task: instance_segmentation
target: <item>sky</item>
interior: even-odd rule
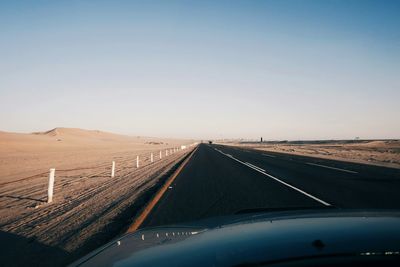
[[[0,130],[16,132],[44,131],[57,127],[71,127],[102,130],[123,134],[201,139],[210,138],[263,138],[267,140],[382,138],[400,138],[400,1],[332,0],[310,1],[50,1],[0,1]]]

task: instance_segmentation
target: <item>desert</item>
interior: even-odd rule
[[[181,145],[190,145],[193,140],[166,139],[124,136],[100,131],[68,128],[56,128],[49,131],[27,134],[0,132],[0,139],[0,226],[3,254],[2,264],[23,265],[28,264],[46,266],[63,265],[97,247],[117,235],[123,233],[169,172],[189,153],[190,149],[181,149]],[[47,203],[47,193],[49,178],[49,168],[55,168],[54,198],[52,203]],[[115,162],[115,177],[111,177],[112,160]],[[139,169],[136,163],[139,156]],[[153,153],[153,162],[150,161]]]
[[[227,141],[220,141],[220,143],[236,146],[245,147],[265,151],[293,154],[313,157],[365,164],[395,168],[400,168],[400,140],[394,139],[396,140],[331,140],[309,141],[271,141],[263,142],[239,141],[235,140]]]
[[[324,0],[210,1],[4,1],[0,6],[0,267],[39,266],[97,267],[108,266],[278,266],[373,266],[400,265],[400,1],[328,1]]]

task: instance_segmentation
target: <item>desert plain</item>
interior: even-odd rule
[[[332,140],[310,141],[278,141],[256,142],[227,141],[219,143],[230,145],[251,148],[266,151],[283,153],[336,160],[380,166],[395,168],[400,168],[400,140]]]
[[[41,266],[57,266],[67,264],[124,232],[165,178],[191,150],[192,140],[167,139],[121,135],[95,130],[88,130],[69,128],[56,128],[48,131],[24,134],[20,133],[0,132],[0,233],[2,253],[0,257],[2,264],[16,266],[22,265]],[[54,198],[52,203],[47,203],[47,193],[50,168],[55,168]],[[112,160],[115,162],[115,176],[111,177]],[[181,149],[181,145],[186,145],[187,149]],[[136,163],[139,156],[139,169]],[[153,153],[153,162],[150,161]]]

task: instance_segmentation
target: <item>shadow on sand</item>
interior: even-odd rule
[[[9,195],[0,195],[0,198],[9,198],[23,200],[29,200],[41,202],[46,202],[46,200],[34,198],[26,197],[15,196]]]
[[[64,266],[70,262],[70,254],[61,249],[45,245],[38,242],[33,238],[29,239],[10,233],[0,231],[0,265],[9,267],[18,266]]]

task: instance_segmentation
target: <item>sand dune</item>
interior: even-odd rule
[[[140,140],[141,138],[111,133],[97,130],[88,130],[76,128],[66,128],[58,127],[60,128],[55,128],[51,130],[43,132],[35,132],[30,135],[39,136],[45,136],[53,139],[59,141],[80,141],[78,140],[85,141],[117,141],[115,142],[131,141],[132,142]]]
[[[10,236],[19,236],[22,243],[16,244],[14,239],[7,242],[10,247],[24,246],[21,256],[4,255],[5,264],[21,265],[60,266],[97,247],[117,235],[127,226],[149,198],[167,173],[192,150],[190,149],[180,150],[165,157],[165,150],[192,143],[192,140],[165,139],[145,137],[136,137],[121,135],[99,131],[68,128],[57,128],[47,131],[27,134],[0,132],[0,231]],[[49,168],[57,168],[54,187],[54,201],[46,204]],[[44,250],[38,252],[37,244],[58,248],[62,251],[61,255]],[[115,177],[111,178],[111,160],[116,162]],[[136,156],[140,157],[140,168],[136,167]],[[152,152],[154,161],[149,160]],[[161,150],[164,157],[158,156]],[[33,244],[30,240],[38,241]]]
[[[136,155],[149,153],[168,148],[175,147],[193,142],[192,140],[167,139],[122,135],[95,130],[88,130],[73,128],[56,128],[48,131],[31,133],[27,134],[21,133],[0,132],[0,183],[19,179],[48,171],[49,168],[64,169],[80,168],[110,162],[115,159],[130,158],[133,160]]]
[[[47,203],[48,170],[35,176],[0,184],[0,230],[3,237],[7,236],[7,248],[13,248],[11,253],[5,252],[2,258],[3,266],[62,266],[98,247],[124,232],[138,213],[170,174],[171,169],[191,151],[193,147],[178,151],[160,159],[156,155],[154,163],[144,156],[151,150],[145,150],[138,169],[134,164],[138,151],[134,150],[135,146],[129,146],[126,154],[111,149],[103,155],[90,150],[84,153],[72,152],[73,156],[66,161],[72,163],[77,158],[83,162],[81,168],[74,167],[68,170],[56,169],[53,203]],[[89,165],[86,157],[92,154],[94,160],[109,158],[111,152],[115,153],[116,167],[115,177],[110,177],[111,164],[108,160],[103,164]],[[40,152],[38,162],[47,167],[49,158],[44,157],[50,152]],[[58,151],[54,156],[62,158],[70,154]],[[30,158],[27,163],[17,164],[25,169],[34,160]],[[57,253],[47,248],[57,248]],[[22,247],[22,250],[14,250]],[[10,137],[15,138],[15,134]]]

